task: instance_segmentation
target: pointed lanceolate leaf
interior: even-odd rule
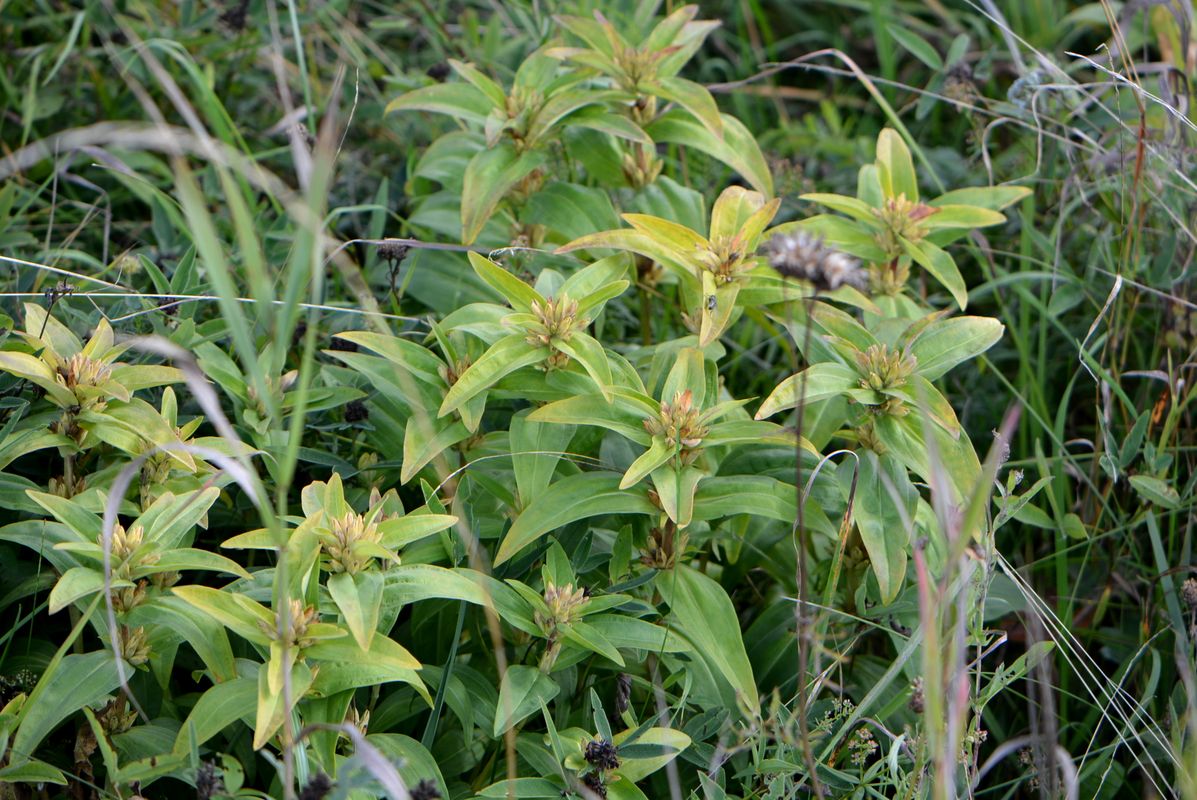
[[[658,143],[666,142],[685,145],[704,152],[739,172],[753,188],[768,197],[773,193],[772,177],[767,164],[754,137],[740,121],[726,114],[721,115],[724,124],[722,138],[716,136],[699,122],[687,114],[680,113],[675,110],[666,113],[646,127],[646,132]]]
[[[467,254],[471,265],[480,278],[503,297],[516,311],[529,312],[533,303],[544,303],[545,299],[532,287],[486,257],[472,251]]]
[[[918,494],[900,463],[888,455],[880,457],[872,451],[864,450],[859,453],[860,459],[854,506],[852,512],[880,589],[882,602],[889,603],[895,598],[901,588],[906,569],[909,534],[913,521]],[[850,483],[852,476],[850,469],[842,471],[845,483]]]
[[[714,98],[704,86],[679,77],[663,77],[655,81],[648,82],[642,86],[644,90],[668,101],[673,102],[682,107],[700,121],[712,135],[722,138],[723,132],[723,121]]]
[[[580,364],[595,383],[603,397],[610,403],[612,397],[611,389],[612,377],[607,356],[601,344],[594,337],[576,331],[569,339],[555,342],[556,348]]]
[[[528,507],[517,518],[501,543],[495,558],[495,566],[500,565],[550,531],[580,519],[606,514],[659,514],[658,509],[650,502],[644,489],[639,487],[621,491],[619,487],[621,475],[610,472],[587,472],[564,478],[551,485]]]
[[[625,489],[638,483],[646,476],[663,465],[676,454],[676,447],[667,443],[664,437],[653,437],[649,448],[631,464],[621,480],[619,488]]]
[[[739,620],[729,596],[722,586],[711,578],[684,564],[679,564],[671,570],[658,574],[655,585],[675,617],[702,657],[706,659],[733,690],[737,697],[750,709],[760,708],[752,666],[748,659],[741,636]]]
[[[376,572],[363,572],[353,575],[342,572],[330,576],[326,584],[329,593],[345,621],[345,624],[363,651],[369,651],[378,623],[382,598],[383,578],[381,574]]]
[[[472,244],[494,212],[499,203],[516,185],[544,163],[546,157],[538,151],[525,151],[518,154],[512,145],[505,142],[495,147],[478,152],[468,163],[464,176],[461,204],[462,222],[462,244]]]
[[[886,128],[879,135],[876,148],[877,163],[883,191],[887,198],[892,198],[903,194],[910,202],[917,202],[919,197],[916,176],[910,151],[896,130]]]
[[[901,243],[906,253],[922,266],[951,293],[954,300],[962,311],[967,307],[967,289],[962,276],[953,258],[944,250],[930,241],[912,242],[902,238]]]
[[[1004,331],[1002,323],[992,318],[972,316],[959,316],[931,323],[910,346],[909,353],[916,358],[916,372],[929,380],[936,380],[956,366],[983,353],[1000,339]]]
[[[448,392],[437,414],[442,417],[450,413],[479,393],[486,390],[510,373],[543,360],[548,354],[547,348],[530,345],[522,332],[508,336],[498,341],[462,374]]]
[[[487,115],[491,112],[493,105],[488,97],[476,87],[463,83],[443,83],[418,89],[400,96],[388,104],[385,110],[388,114],[397,111],[418,110],[444,114],[481,125],[485,123]]]
[[[508,667],[501,682],[492,733],[497,738],[503,735],[507,730],[541,709],[559,693],[560,687],[557,683],[534,667],[524,665],[514,664]]]
[[[759,420],[766,418],[780,411],[795,407],[800,403],[811,403],[844,394],[850,390],[859,388],[861,377],[852,367],[832,362],[824,362],[813,365],[806,370],[783,380],[774,390],[762,405],[754,417]]]

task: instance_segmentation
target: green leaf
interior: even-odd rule
[[[944,65],[942,60],[938,53],[932,45],[909,29],[898,25],[887,25],[886,28],[888,32],[895,40],[924,64],[934,70],[941,70]]]
[[[480,278],[509,302],[512,307],[520,311],[527,312],[531,310],[533,303],[543,304],[545,300],[535,289],[486,257],[471,251],[468,256],[471,265]]]
[[[462,225],[462,243],[467,245],[474,242],[502,199],[521,181],[545,163],[545,156],[536,150],[517,153],[513,145],[505,142],[493,148],[482,150],[470,159],[464,175],[461,203]]]
[[[401,483],[406,484],[431,461],[450,447],[470,437],[470,432],[462,422],[446,419],[432,420],[415,413],[408,421],[403,440],[403,459],[400,478]]]
[[[111,652],[103,650],[84,654],[69,654],[62,658],[55,668],[43,675],[22,708],[18,727],[12,741],[11,750],[15,763],[23,763],[34,752],[45,737],[62,721],[85,706],[96,706],[120,685],[116,663]],[[132,671],[130,667],[126,667],[126,674]]]
[[[362,572],[357,574],[339,573],[329,577],[325,585],[332,599],[343,617],[346,625],[362,650],[369,651],[378,623],[383,594],[383,576],[376,572]]]
[[[1163,480],[1152,476],[1139,474],[1130,476],[1129,480],[1131,485],[1140,496],[1149,502],[1170,510],[1178,508],[1180,504],[1180,496],[1176,489]]]
[[[663,77],[657,80],[642,83],[643,90],[680,106],[691,114],[713,135],[721,138],[723,134],[723,121],[716,103],[712,95],[703,85],[678,77]]]
[[[504,109],[507,104],[507,95],[501,86],[492,79],[481,72],[472,64],[449,58],[448,64],[457,74],[480,91],[490,102],[493,107],[499,109]],[[455,84],[441,84],[441,86],[451,86]]]
[[[751,664],[748,660],[742,639],[737,615],[729,597],[719,583],[686,565],[680,564],[671,570],[658,575],[654,584],[700,655],[707,660],[724,679],[747,708],[754,711],[760,707]]]
[[[951,205],[977,206],[994,211],[999,211],[1023,199],[1033,193],[1030,187],[1006,185],[990,187],[969,187],[948,192],[931,201],[929,205],[937,207]]]
[[[924,329],[909,347],[909,352],[916,360],[916,372],[928,380],[936,380],[958,365],[983,353],[1000,340],[1005,328],[997,319],[973,316],[961,316],[933,322]]]
[[[240,720],[249,726],[253,723],[257,700],[257,680],[253,678],[239,677],[216,684],[202,693],[180,728],[173,749],[173,753],[188,753],[199,747],[230,725]]]
[[[871,228],[877,226],[878,218],[871,207],[863,201],[853,197],[835,194],[819,193],[809,193],[798,196],[802,200],[818,203],[845,214],[859,221],[869,223]]]
[[[511,418],[509,434],[511,441],[512,464],[518,493],[523,507],[527,507],[534,499],[548,487],[559,462],[574,435],[576,428],[573,424],[552,424],[530,420],[528,411],[522,411]]]
[[[676,468],[672,465],[665,465],[652,472],[653,485],[663,509],[671,520],[680,528],[688,526],[692,520],[694,505],[694,496],[698,483],[705,476],[701,471],[693,467]]]
[[[508,666],[501,682],[497,709],[492,732],[495,738],[502,736],[505,732],[542,708],[560,692],[560,685],[534,667],[516,664]]]
[[[609,361],[602,345],[593,337],[576,330],[568,340],[558,340],[553,343],[555,347],[580,364],[594,382],[606,400],[610,402],[612,398],[610,386],[612,379]]]
[[[901,243],[906,253],[922,266],[948,290],[961,310],[967,307],[967,288],[954,260],[948,253],[938,246],[927,240],[917,243],[901,238]]]
[[[104,590],[104,577],[102,572],[88,567],[73,567],[65,572],[56,583],[48,599],[48,612],[53,614],[80,599]],[[113,579],[111,584],[114,589],[132,587],[133,583],[127,580]]]
[[[386,107],[384,113],[389,114],[396,111],[420,110],[448,115],[481,125],[484,124],[492,106],[490,99],[481,91],[475,87],[464,83],[443,83],[414,90],[391,101]]]
[[[887,199],[903,195],[911,202],[917,202],[919,198],[917,180],[910,151],[897,131],[886,127],[877,138],[876,155],[882,189]]]
[[[674,759],[691,744],[691,739],[685,732],[672,728],[654,727],[640,733],[631,747],[649,746],[645,748],[656,752],[652,756],[640,757],[629,755],[624,757],[620,766],[615,772],[625,780],[634,783],[644,779]],[[635,728],[616,734],[614,744],[620,745],[635,733]],[[619,785],[624,780],[611,785]],[[626,751],[621,750],[621,756]]]
[[[664,437],[653,437],[649,448],[631,464],[621,480],[619,488],[626,489],[638,483],[647,475],[663,465],[676,454],[677,450],[676,446],[668,444]]]
[[[527,366],[543,361],[547,354],[546,348],[531,345],[527,342],[524,333],[516,333],[499,340],[465,371],[447,393],[438,413],[441,418],[456,410],[476,395],[488,389],[508,374]]]
[[[956,205],[942,205],[934,207],[940,209],[924,219],[922,223],[925,228],[931,231],[946,229],[970,229],[1000,224],[1006,221],[1006,216],[998,212],[976,206]]]
[[[796,407],[800,402],[808,404],[844,394],[850,390],[860,388],[861,376],[851,367],[833,362],[816,363],[806,370],[783,380],[766,399],[755,415],[755,419],[761,420],[783,410]]]
[[[269,644],[269,638],[261,626],[264,623],[268,629],[273,629],[275,622],[274,615],[264,607],[244,595],[221,591],[214,588],[202,586],[176,586],[171,590],[175,595],[194,607],[204,612],[240,636],[256,644],[265,645]]]
[[[621,475],[608,472],[585,472],[562,479],[553,484],[517,517],[501,544],[495,557],[496,566],[505,562],[548,532],[580,519],[604,514],[654,514],[659,511],[648,499],[646,492],[641,487],[622,491],[619,487]]]
[[[720,114],[723,121],[723,137],[718,137],[702,124],[689,115],[675,110],[663,114],[646,127],[646,131],[656,143],[668,142],[695,148],[726,164],[741,174],[753,188],[770,198],[773,193],[772,177],[767,164],[755,138],[739,120],[726,114]]]
[[[604,637],[602,633],[585,622],[576,621],[557,627],[569,642],[582,648],[598,654],[612,661],[619,666],[624,666],[624,660],[613,644]]]
[[[64,774],[58,769],[44,762],[36,760],[30,760],[0,768],[0,783],[7,783],[12,784],[21,783],[67,785],[68,781]]]
[[[879,456],[871,450],[860,451],[859,473],[852,513],[881,591],[881,599],[884,604],[892,602],[902,587],[906,568],[910,529],[913,523],[918,494],[901,464],[890,456]],[[846,489],[852,478],[853,462],[845,461],[840,475]]]

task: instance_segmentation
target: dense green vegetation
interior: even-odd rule
[[[1197,797],[1197,571],[1193,570],[1194,122],[1189,83],[1197,74],[1192,3],[726,1],[698,6],[625,0],[128,3],[0,0],[0,798],[12,798],[726,798]]]

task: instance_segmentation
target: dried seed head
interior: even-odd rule
[[[217,769],[213,762],[203,761],[197,770],[195,783],[197,800],[209,800],[216,795],[224,794],[225,789],[221,773]]]
[[[911,711],[916,714],[922,714],[925,707],[925,696],[922,677],[917,677],[911,683],[911,693],[908,706]]]
[[[1197,578],[1187,578],[1182,585],[1181,595],[1184,602],[1190,611],[1197,611]]]
[[[582,777],[582,782],[585,788],[594,795],[604,799],[608,797],[608,791],[603,782],[601,775],[595,772],[590,772]]]
[[[442,796],[435,781],[426,778],[419,781],[410,791],[411,800],[440,800]]]
[[[365,403],[359,400],[355,400],[348,403],[345,407],[344,414],[344,418],[347,423],[354,423],[367,420],[369,416],[369,411]]]
[[[333,787],[333,782],[325,773],[316,773],[299,793],[298,800],[323,800],[331,791]]]
[[[388,240],[377,246],[376,251],[380,259],[387,261],[392,267],[397,267],[402,263],[408,254],[409,250],[409,245],[395,241]]]
[[[833,291],[843,286],[851,286],[863,291],[868,285],[868,276],[855,259],[826,245],[823,238],[804,231],[799,231],[792,233],[775,235],[766,243],[766,254],[772,267],[783,276],[811,282],[818,291]]]
[[[604,739],[596,739],[587,742],[585,746],[584,757],[588,764],[601,771],[610,771],[618,768],[621,762],[618,756],[618,749],[611,741]]]
[[[632,687],[632,676],[626,673],[622,673],[618,676],[615,703],[617,712],[621,714],[629,709]]]

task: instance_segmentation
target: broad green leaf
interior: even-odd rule
[[[987,187],[969,187],[948,192],[931,201],[929,205],[936,206],[959,205],[980,207],[995,211],[999,211],[1029,196],[1033,192],[1030,187],[1006,185]]]
[[[942,205],[934,207],[939,210],[922,220],[923,226],[931,231],[952,228],[970,229],[1000,224],[1006,221],[1006,216],[998,212],[976,206],[956,205]]]
[[[253,748],[257,750],[265,746],[283,724],[284,717],[292,712],[285,701],[289,699],[292,705],[297,704],[307,692],[311,685],[314,677],[312,670],[304,663],[295,663],[290,672],[289,695],[270,687],[269,675],[270,671],[269,665],[263,665],[258,671],[256,710],[254,726]]]
[[[75,394],[58,381],[54,372],[44,361],[25,353],[4,351],[0,351],[0,369],[31,382],[46,391],[47,395],[59,406],[68,408],[76,404]]]
[[[474,242],[502,199],[521,181],[545,163],[545,156],[537,151],[525,151],[519,154],[511,144],[504,142],[493,148],[480,151],[468,163],[464,176],[461,202],[462,224],[462,243],[467,245]]]
[[[890,128],[886,128],[879,134],[876,146],[876,157],[883,192],[888,199],[903,195],[911,202],[917,202],[919,198],[917,180],[910,151],[898,132]]]
[[[576,330],[568,340],[563,339],[554,343],[556,348],[578,362],[590,377],[608,402],[613,398],[610,386],[612,379],[609,362],[602,345],[593,337]]]
[[[648,499],[646,492],[641,487],[623,491],[619,487],[621,477],[618,473],[604,472],[586,472],[561,479],[553,484],[517,517],[501,544],[495,557],[496,566],[505,562],[548,532],[580,519],[607,514],[655,514],[659,511]]]
[[[462,422],[443,419],[431,420],[414,415],[408,420],[403,441],[403,460],[400,477],[401,483],[406,484],[422,469],[435,458],[450,447],[470,437],[470,432]]]
[[[691,738],[682,731],[671,728],[654,727],[644,731],[637,736],[632,747],[645,745],[658,753],[645,757],[625,756],[616,772],[626,781],[637,782],[652,774],[674,759],[691,744]],[[615,735],[613,742],[619,746],[636,732],[633,728]]]
[[[151,598],[129,612],[126,620],[129,625],[155,625],[170,629],[179,639],[194,649],[216,682],[229,681],[236,677],[236,667],[232,650],[225,627],[217,620],[175,596],[163,595]]]
[[[1139,474],[1130,476],[1129,480],[1131,485],[1142,498],[1165,509],[1172,510],[1178,508],[1180,504],[1180,498],[1178,490],[1162,479],[1147,475]]]
[[[907,50],[932,70],[941,70],[944,66],[942,58],[931,44],[908,28],[898,25],[887,25],[886,29],[893,38]]]
[[[704,86],[679,77],[662,77],[657,80],[642,83],[641,87],[644,91],[679,105],[695,117],[713,136],[722,138],[723,133],[723,120],[713,97]]]
[[[856,198],[844,195],[821,193],[808,193],[800,195],[799,199],[820,204],[845,214],[859,221],[869,223],[871,227],[876,227],[878,223],[878,218],[873,209],[864,202]]]
[[[559,626],[558,630],[563,634],[567,641],[575,645],[603,656],[620,666],[624,666],[624,660],[615,647],[600,631],[581,621],[575,621],[570,623]]]
[[[395,763],[403,780],[410,790],[422,780],[431,780],[443,797],[450,797],[449,792],[436,759],[420,742],[408,736],[400,734],[383,733],[368,735],[366,741]]]
[[[383,576],[377,572],[362,572],[357,574],[340,573],[330,576],[325,584],[328,592],[344,619],[346,625],[362,650],[369,651],[378,623],[383,594]]]
[[[396,550],[453,526],[458,523],[458,517],[451,515],[424,513],[413,513],[398,517],[393,517],[378,523],[378,528],[381,535],[380,542],[383,547],[392,550]]]
[[[959,437],[962,431],[961,426],[948,399],[924,377],[916,374],[909,377],[904,385],[884,392],[888,396],[901,398],[905,403],[910,413],[927,415],[938,425],[954,438]]]
[[[655,402],[651,413],[642,404],[627,398],[625,393],[616,392],[612,403],[597,395],[577,395],[544,405],[530,413],[528,420],[539,423],[555,423],[561,425],[583,424],[599,426],[616,432],[636,443],[648,446],[650,438],[643,425],[643,420],[650,416],[655,416]]]
[[[523,508],[531,503],[550,483],[560,460],[564,456],[576,430],[574,424],[552,424],[531,420],[526,410],[511,417],[509,434],[511,441],[512,465],[519,497]]]
[[[916,372],[928,380],[936,380],[954,367],[983,353],[1000,339],[1005,327],[996,319],[973,316],[961,316],[933,322],[916,338],[909,348],[909,352],[916,360]]]
[[[61,576],[50,593],[48,610],[51,615],[74,602],[104,589],[104,577],[102,572],[88,567],[73,567]],[[112,589],[131,588],[134,584],[128,580],[114,578],[111,583]]]
[[[542,708],[560,692],[560,685],[534,667],[524,665],[514,664],[509,665],[501,681],[497,711],[494,721],[492,733],[495,738],[502,736],[506,731]]]
[[[438,413],[442,417],[455,410],[479,393],[488,389],[505,376],[517,370],[544,360],[548,354],[547,348],[530,345],[522,333],[516,333],[499,340],[465,371],[447,393]]]
[[[68,781],[64,774],[58,769],[44,762],[36,760],[29,760],[22,763],[18,763],[0,768],[0,783],[16,784],[21,783],[67,785]]]
[[[871,451],[865,450],[860,453],[855,499],[852,514],[880,588],[882,603],[887,604],[893,601],[902,587],[906,569],[910,530],[913,523],[918,494],[900,463],[888,455],[880,456]],[[840,475],[846,490],[851,481],[855,465],[846,461]]]
[[[244,568],[229,558],[203,550],[190,548],[176,548],[161,553],[156,563],[139,568],[133,572],[133,578],[139,578],[165,571],[178,571],[197,570],[222,572],[249,579],[250,575]]]
[[[961,310],[967,307],[967,288],[954,260],[948,253],[938,246],[927,240],[916,243],[902,238],[901,243],[907,254],[923,267],[950,292]]]
[[[545,300],[535,289],[486,257],[472,251],[467,254],[471,265],[480,278],[509,302],[513,308],[527,313],[534,303],[543,304]]]
[[[421,110],[448,115],[480,125],[484,124],[492,106],[490,99],[481,91],[475,87],[464,83],[443,83],[414,90],[391,101],[386,107],[384,113],[388,114],[397,111]]]
[[[504,109],[507,104],[507,94],[500,85],[480,71],[472,64],[449,58],[448,64],[456,73],[482,93],[490,102],[493,107],[499,109]],[[450,86],[455,84],[442,84],[442,86]]]
[[[694,467],[677,468],[672,465],[664,465],[653,471],[651,477],[662,508],[679,529],[689,526],[693,516],[695,491],[699,482],[705,475]]]
[[[640,482],[643,478],[663,465],[676,454],[677,450],[676,446],[668,444],[664,437],[653,437],[649,448],[631,464],[621,480],[619,488],[626,489]]]
[[[176,586],[171,590],[175,595],[215,619],[238,635],[256,644],[267,645],[270,641],[265,631],[273,629],[276,623],[274,615],[264,607],[244,595],[228,592],[205,586]]]
[[[750,709],[759,709],[759,701],[751,664],[744,648],[737,615],[730,599],[721,585],[709,577],[684,564],[680,564],[669,571],[658,574],[655,585],[676,618],[703,658],[707,660],[731,687],[739,699]]]
[[[656,143],[668,142],[692,147],[709,155],[740,173],[754,189],[768,197],[773,195],[772,177],[767,164],[755,138],[739,120],[726,114],[720,114],[723,121],[723,138],[715,135],[701,123],[689,115],[675,110],[663,114],[646,127],[646,131]]]
[[[253,723],[257,700],[257,679],[248,677],[239,677],[213,685],[202,693],[181,726],[173,748],[173,753],[188,753],[199,747],[230,725],[240,720],[249,726]]]
[[[61,722],[85,706],[97,706],[119,686],[119,676],[113,655],[108,649],[84,654],[69,653],[50,671],[43,675],[22,707],[18,726],[11,744],[12,764],[24,763],[48,734]],[[125,674],[130,674],[133,668],[125,666]]]
[[[809,404],[828,398],[835,397],[860,387],[861,377],[854,368],[832,362],[824,362],[813,365],[806,370],[783,380],[764,402],[756,414],[754,419],[761,420],[783,410],[796,407],[801,403]]]

